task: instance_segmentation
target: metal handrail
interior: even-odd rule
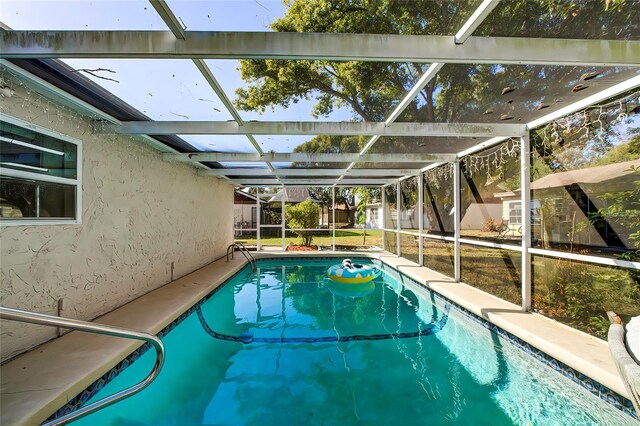
[[[241,243],[233,243],[228,246],[226,256],[226,261],[229,262],[229,255],[231,252],[231,259],[235,258],[234,257],[234,251],[236,251],[232,249],[238,248],[238,249],[248,261],[252,268],[252,271],[256,271],[257,267],[255,258],[251,254],[247,248]]]
[[[142,381],[134,385],[51,421],[42,424],[46,426],[65,424],[111,405],[139,392],[148,386],[158,375],[164,363],[165,352],[163,344],[157,336],[148,333],[112,326],[49,315],[0,306],[0,319],[57,327],[111,336],[145,341],[153,345],[157,353],[155,365],[149,375]]]

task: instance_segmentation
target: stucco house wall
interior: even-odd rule
[[[476,230],[480,230],[483,228],[483,224],[486,219],[490,218],[496,221],[500,221],[502,217],[502,204],[485,203],[485,204],[472,203],[470,204],[461,220],[461,229]]]
[[[233,186],[220,179],[209,176],[198,176],[195,168],[187,164],[163,162],[160,152],[133,138],[93,134],[90,120],[80,117],[73,111],[42,99],[34,102],[34,95],[17,86],[15,92],[0,101],[0,112],[81,140],[83,145],[82,223],[77,225],[0,226],[0,302],[4,306],[86,320],[90,320],[148,292],[223,256],[226,248],[233,240]],[[54,328],[5,321],[1,321],[1,357],[3,361],[54,337],[56,332]],[[59,302],[62,298],[62,311],[58,312]]]

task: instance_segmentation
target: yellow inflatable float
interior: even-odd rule
[[[333,281],[345,284],[362,284],[371,281],[375,278],[380,275],[381,271],[377,268],[373,266],[358,264],[353,264],[350,259],[344,259],[341,265],[334,265],[329,268],[326,275]]]

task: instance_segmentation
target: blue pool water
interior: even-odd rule
[[[472,320],[426,289],[401,286],[394,271],[383,274],[371,284],[354,288],[335,286],[325,277],[326,269],[337,260],[298,261],[295,265],[289,261],[258,261],[258,273],[243,270],[163,338],[168,356],[160,376],[143,392],[83,419],[74,424],[99,425],[337,425],[364,424],[389,425],[429,425],[452,424],[487,425],[533,424],[550,425],[619,425],[638,423]],[[141,380],[152,367],[156,355],[151,349],[109,383],[91,400],[96,400]]]

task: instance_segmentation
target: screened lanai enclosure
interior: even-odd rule
[[[224,14],[243,13],[222,2],[188,8],[184,2],[168,1],[74,4],[74,19],[61,15],[48,20],[46,3],[40,18],[14,17],[2,31],[0,43],[3,96],[17,86],[29,87],[23,108],[56,100],[93,119],[95,133],[143,140],[163,152],[163,161],[190,163],[201,175],[216,176],[237,186],[248,212],[234,222],[235,239],[259,250],[282,250],[290,244],[307,245],[322,250],[384,250],[601,338],[608,327],[602,312],[613,309],[624,317],[640,315],[640,5],[637,1],[382,1],[295,2],[259,32],[248,18],[246,28],[226,28]],[[88,104],[74,101],[41,75],[43,70],[75,76],[63,82],[71,93],[83,94],[82,79],[89,79],[138,110],[116,116]],[[19,180],[25,167],[3,159],[3,173]],[[247,11],[277,6],[255,2]],[[315,19],[304,18],[321,6]]]

